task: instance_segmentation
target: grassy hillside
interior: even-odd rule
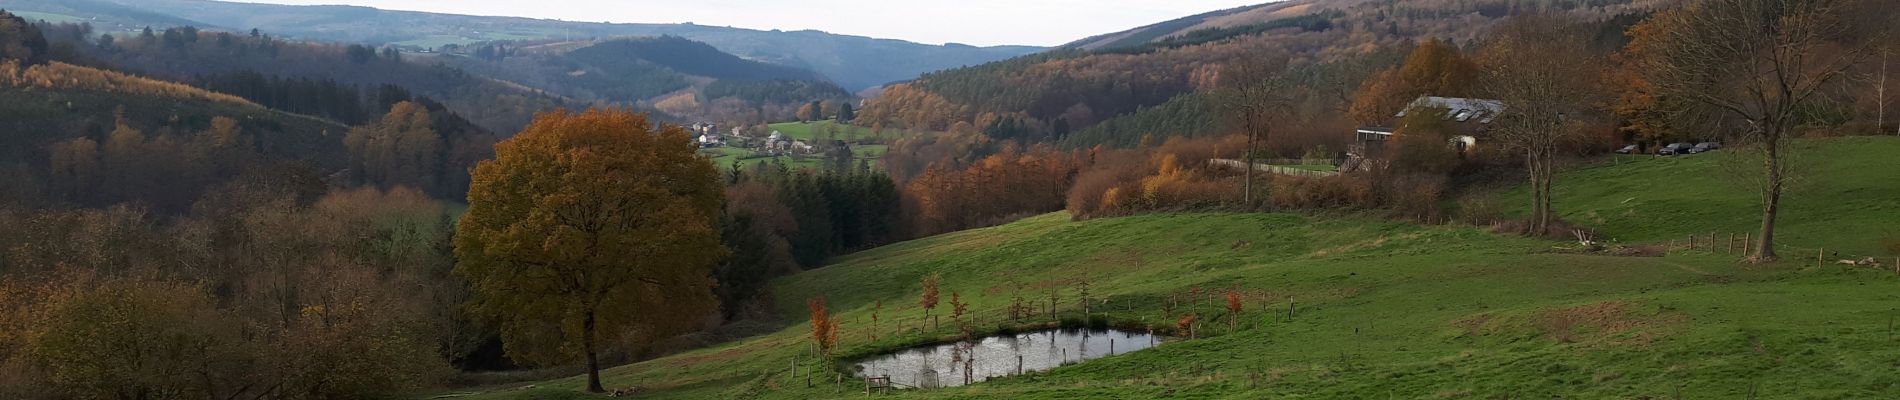
[[[1792,262],[1768,266],[1741,266],[1733,255],[1677,249],[1657,258],[1575,253],[1562,243],[1501,236],[1470,227],[1421,226],[1358,217],[1212,213],[1157,215],[1073,222],[1064,214],[1043,215],[1007,225],[900,243],[842,258],[833,266],[781,279],[773,287],[785,320],[779,332],[610,370],[605,379],[609,387],[643,386],[656,398],[819,398],[860,396],[861,383],[832,384],[839,369],[803,356],[809,336],[803,300],[825,294],[846,330],[840,352],[848,357],[951,338],[953,328],[891,335],[892,322],[915,327],[920,277],[942,273],[946,302],[953,290],[969,303],[979,332],[1048,324],[1047,315],[1020,322],[998,321],[1016,292],[1033,301],[1047,300],[1050,289],[1061,290],[1063,317],[1078,318],[1078,282],[1087,281],[1099,312],[1120,325],[1170,325],[1182,313],[1198,314],[1204,338],[1172,341],[1158,348],[956,389],[903,392],[909,398],[1264,398],[1749,398],[1891,398],[1900,395],[1900,349],[1891,322],[1900,315],[1900,278],[1891,271]],[[1859,211],[1894,209],[1896,184],[1871,172],[1838,175],[1808,203],[1789,205],[1807,220],[1860,222],[1835,228],[1840,238],[1900,222],[1900,213]],[[1602,190],[1559,189],[1571,204],[1622,204],[1629,194],[1684,186],[1685,172],[1670,180],[1623,178],[1666,163],[1697,164],[1699,159],[1683,158],[1587,169],[1564,176],[1571,182],[1604,178]],[[580,398],[581,378],[458,391],[474,399]],[[1203,295],[1164,314],[1167,298],[1183,298],[1197,289],[1239,289],[1245,300],[1237,332],[1227,329],[1224,302]],[[1832,159],[1893,152],[1879,138],[1813,142]],[[1711,206],[1698,216],[1743,225],[1754,209]],[[796,357],[818,374],[813,388],[787,374]],[[872,306],[881,300],[884,334],[875,342],[867,337]],[[1700,197],[1723,201],[1725,191],[1706,189]],[[1843,205],[1821,206],[1823,195]],[[1674,234],[1657,228],[1657,239]]]
[[[1720,236],[1759,231],[1760,196],[1749,183],[1759,167],[1749,149],[1733,148],[1711,153],[1680,157],[1629,156],[1563,173],[1556,179],[1554,205],[1562,218],[1603,232],[1606,237],[1628,242],[1686,241],[1688,235],[1716,232]],[[1880,243],[1883,238],[1900,239],[1900,184],[1891,179],[1900,168],[1900,139],[1889,137],[1856,137],[1797,141],[1794,153],[1798,182],[1786,192],[1778,226],[1778,240],[1789,248],[1783,256],[1812,260],[1814,249],[1822,247],[1854,256],[1890,256]],[[1528,193],[1520,190],[1508,193],[1504,201],[1518,214],[1528,213]]]

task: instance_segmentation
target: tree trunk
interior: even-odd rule
[[[1775,227],[1784,180],[1779,151],[1779,132],[1765,136],[1764,146],[1766,175],[1763,184],[1763,201],[1764,211],[1756,253],[1751,260],[1758,263],[1774,261],[1778,258],[1773,247]]]
[[[583,330],[582,334],[583,348],[585,352],[588,372],[588,384],[587,391],[593,393],[602,393],[606,391],[601,383],[597,353],[595,346],[595,314],[591,310],[584,313]]]
[[[1248,136],[1244,158],[1246,163],[1244,177],[1245,181],[1243,185],[1243,201],[1244,207],[1251,209],[1254,205],[1253,198],[1254,171],[1256,167],[1254,163],[1254,153],[1256,132],[1253,127],[1249,125],[1247,134]]]
[[[1541,236],[1548,229],[1551,219],[1549,184],[1550,176],[1548,157],[1542,150],[1533,146],[1526,154],[1526,160],[1532,195],[1533,207],[1524,233],[1529,236]]]
[[[1542,237],[1548,230],[1552,219],[1551,214],[1549,196],[1549,181],[1552,167],[1548,160],[1548,155],[1540,151],[1537,157],[1538,168],[1537,172],[1538,176],[1537,189],[1537,218],[1535,236]]]

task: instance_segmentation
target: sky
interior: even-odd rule
[[[685,23],[769,30],[794,30],[815,29],[832,33],[907,40],[926,44],[959,43],[982,46],[999,45],[1055,46],[1090,36],[1114,32],[1205,12],[1267,2],[1271,0],[236,0],[245,2],[305,5],[358,5],[385,9],[495,16],[512,16],[575,21],[629,23]]]

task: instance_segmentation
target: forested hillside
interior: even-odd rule
[[[247,169],[268,165],[296,165],[313,179],[343,169],[348,159],[341,142],[335,140],[349,128],[327,120],[272,111],[249,101],[184,85],[133,77],[113,72],[59,63],[25,66],[9,60],[0,69],[0,133],[0,166],[8,171],[5,175],[8,199],[29,204],[74,204],[99,206],[138,201],[169,212],[185,210],[211,186],[245,173]]]
[[[194,26],[232,31],[259,29],[301,39],[395,46],[414,51],[491,41],[524,40],[528,41],[673,35],[707,43],[723,51],[750,59],[814,70],[851,91],[913,78],[926,72],[992,61],[1042,51],[1038,47],[1016,46],[978,47],[959,45],[930,45],[894,40],[833,34],[816,31],[769,31],[690,24],[620,24],[456,15],[382,10],[347,6],[292,6],[199,0],[8,0],[5,7],[78,21],[89,21],[108,31],[136,30],[143,27]]]
[[[454,68],[405,62],[401,53],[392,49],[379,50],[364,46],[288,41],[260,31],[240,32],[212,31],[189,27],[146,29],[133,33],[101,33],[84,24],[59,24],[44,26],[49,41],[82,57],[81,63],[133,71],[158,78],[229,89],[240,94],[271,97],[253,97],[261,103],[350,122],[386,111],[387,106],[356,110],[349,103],[365,95],[351,96],[348,92],[372,92],[383,86],[394,86],[441,101],[447,108],[489,130],[511,132],[525,125],[534,113],[563,106],[565,99],[523,87],[474,76]],[[273,90],[255,87],[275,81]]]
[[[727,122],[755,124],[792,119],[799,106],[814,101],[841,101],[852,96],[814,71],[738,58],[705,44],[676,36],[661,36],[594,41],[494,42],[463,46],[446,46],[435,53],[409,55],[412,62],[436,63],[579,100],[634,105],[656,109],[683,120]]]
[[[1181,95],[1211,94],[1228,85],[1220,82],[1221,68],[1263,58],[1290,57],[1304,93],[1296,118],[1305,124],[1347,128],[1353,124],[1343,118],[1361,84],[1378,71],[1397,64],[1421,39],[1443,39],[1458,47],[1472,46],[1498,21],[1509,15],[1549,14],[1602,27],[1604,47],[1620,47],[1622,30],[1663,2],[1642,0],[1571,1],[1565,0],[1409,1],[1308,0],[1276,3],[1217,12],[1085,40],[1056,51],[983,65],[931,73],[913,82],[894,86],[864,109],[859,123],[928,127],[933,129],[979,131],[1011,115],[1034,130],[1055,138],[1114,119],[1118,122],[1091,131],[1086,137],[1064,140],[1068,145],[1084,147],[1096,144],[1131,145],[1143,136],[1192,135],[1212,129],[1209,121],[1184,115],[1139,115],[1202,111],[1182,108],[1192,100],[1170,101]],[[1291,153],[1320,143],[1340,148],[1340,139],[1324,139],[1313,134],[1289,139],[1282,151]],[[1176,123],[1134,123],[1128,118]]]

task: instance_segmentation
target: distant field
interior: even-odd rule
[[[877,136],[868,128],[836,123],[835,121],[822,121],[820,122],[792,122],[769,124],[770,129],[778,131],[788,137],[814,144],[827,128],[833,129],[839,140],[865,140]],[[819,154],[802,157],[780,156],[775,157],[759,156],[748,150],[729,147],[703,149],[701,153],[710,156],[715,164],[721,168],[727,168],[736,160],[747,166],[757,162],[782,162],[792,168],[818,167],[823,158]],[[870,161],[872,165],[877,165],[888,150],[888,144],[865,144],[851,146],[856,158]],[[920,134],[904,131],[888,131],[882,136],[887,140],[893,140],[902,136]]]
[[[18,12],[10,12],[29,21],[40,21],[42,20],[53,23],[73,23],[86,21],[83,18],[60,14],[39,12],[23,11]]]
[[[459,45],[490,41],[513,40],[530,40],[562,37],[557,33],[553,35],[532,33],[485,33],[475,37],[452,35],[431,35],[426,37],[391,43],[389,44],[397,46],[412,46],[426,48],[439,48],[450,44]]]
[[[1227,398],[1709,398],[1900,398],[1900,338],[1889,324],[1900,315],[1900,278],[1891,270],[1824,266],[1797,255],[1776,265],[1739,265],[1736,254],[1679,248],[1652,257],[1573,253],[1574,243],[1491,234],[1486,227],[1417,225],[1360,216],[1214,213],[1149,215],[1076,222],[1059,212],[1004,225],[900,243],[839,258],[832,265],[774,281],[780,331],[603,372],[608,387],[645,387],[644,399],[733,398],[795,399],[861,397],[862,383],[831,364],[808,357],[804,299],[826,295],[844,330],[840,353],[849,358],[957,337],[947,303],[936,308],[942,328],[891,332],[894,325],[917,327],[925,311],[916,305],[921,277],[941,273],[944,302],[956,292],[976,319],[975,332],[1044,326],[1055,318],[1044,316],[1009,322],[1003,312],[1016,296],[1042,303],[1057,289],[1062,318],[1080,318],[1080,283],[1087,281],[1093,310],[1118,324],[1168,329],[1190,312],[1200,321],[1201,339],[1170,341],[1155,349],[953,389],[899,392],[897,397],[918,399]],[[1559,177],[1559,207],[1631,242],[1661,240],[1715,226],[1732,229],[1752,224],[1746,189],[1728,189],[1707,178],[1719,165],[1707,157],[1651,160],[1576,170]],[[1818,246],[1881,234],[1900,224],[1900,160],[1900,139],[1860,138],[1805,142],[1820,175],[1789,202],[1788,239],[1792,246]],[[468,399],[597,398],[577,392],[584,379],[572,378],[454,391]],[[1221,293],[1241,293],[1242,313],[1230,314]],[[881,302],[879,339],[869,339],[872,310]]]
[[[807,141],[816,140],[826,128],[834,129],[836,139],[859,138],[869,138],[878,136],[874,131],[868,128],[845,124],[841,124],[830,120],[814,122],[790,122],[773,124],[769,125],[770,129],[778,131],[789,137]],[[891,140],[921,133],[901,130],[886,130],[881,137]],[[935,134],[926,132],[920,134]]]

